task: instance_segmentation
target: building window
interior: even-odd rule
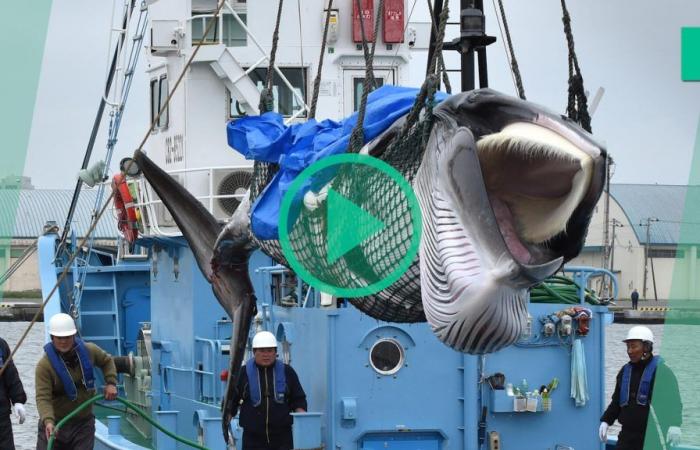
[[[219,20],[213,25],[205,37],[204,32],[208,26],[210,21],[215,19],[212,17],[207,17],[197,18],[198,15],[202,15],[202,13],[193,13],[192,26],[192,45],[196,45],[200,43],[207,44],[219,44],[220,29],[219,31],[220,24]],[[243,28],[232,14],[223,14],[222,19],[223,34],[221,37],[222,43],[228,47],[242,47],[247,45],[247,34]],[[238,15],[243,23],[247,24],[247,15],[239,13]]]
[[[650,248],[648,256],[651,258],[684,258],[685,255],[685,251],[681,249],[670,249]]]
[[[21,248],[13,247],[12,247],[10,251],[10,257],[14,259],[19,258],[25,253],[26,249],[26,247]]]
[[[355,77],[353,79],[353,111],[357,111],[359,109],[361,102],[364,88],[364,84],[365,78]],[[380,77],[375,77],[375,81],[376,83],[374,87],[370,89],[370,92],[384,85],[384,79]]]
[[[159,110],[158,79],[150,80],[150,123],[152,124]],[[153,130],[155,130],[157,124],[156,123]]]
[[[293,67],[281,68],[280,69],[295,91],[290,90],[276,71],[273,76],[273,111],[279,113],[285,117],[289,117],[301,110],[303,106],[294,93],[298,94],[305,103],[307,102],[307,93],[305,87],[305,83],[307,79],[306,72],[306,68]],[[227,89],[228,102],[229,106],[228,111],[229,119],[245,116],[245,112]],[[262,91],[267,75],[267,68],[256,68],[249,75],[260,91]],[[306,117],[306,111],[298,116],[299,117]]]
[[[158,78],[150,80],[150,102],[151,122],[152,124],[160,110],[165,104],[169,91],[167,75],[163,75]],[[165,108],[162,113],[158,121],[154,126],[153,132],[154,131],[167,128],[169,121],[169,108]]]

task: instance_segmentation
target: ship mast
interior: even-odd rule
[[[444,44],[444,49],[458,51],[461,56],[460,72],[461,76],[461,91],[473,90],[476,86],[475,73],[475,52],[477,57],[478,64],[479,88],[488,87],[488,75],[487,68],[486,47],[496,41],[496,37],[485,35],[485,17],[483,11],[483,0],[460,0],[460,36],[452,41]],[[436,27],[432,27],[427,61],[431,61],[435,49]],[[443,0],[435,0],[433,20],[440,16],[443,6]]]

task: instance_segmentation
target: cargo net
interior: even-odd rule
[[[327,199],[312,211],[302,205],[303,213],[299,215],[290,231],[290,243],[296,258],[305,268],[313,268],[312,275],[333,286],[348,288],[361,288],[385,278],[397,267],[410,247],[413,230],[409,201],[398,184],[391,182],[387,175],[375,170],[350,170],[351,166],[345,164],[333,167],[338,168],[327,184],[332,190],[382,221],[386,228],[370,237],[338,259],[329,264],[327,256]],[[411,186],[420,166],[433,122],[432,110],[437,79],[429,77],[402,127],[395,126],[394,137],[381,140],[369,153],[395,168]],[[395,322],[416,322],[425,321],[420,292],[419,260],[417,254],[407,269],[394,283],[374,294],[349,300],[354,306],[374,318]],[[251,199],[255,201],[278,168],[274,165],[256,162],[251,187]],[[278,240],[258,240],[259,245],[264,252],[285,266],[290,267]],[[425,111],[421,118],[419,114],[424,105]],[[352,147],[349,151],[359,150]]]

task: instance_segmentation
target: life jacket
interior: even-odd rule
[[[62,382],[66,395],[74,402],[77,398],[77,388],[71,377],[69,370],[64,361],[57,352],[52,343],[48,342],[44,347],[47,356],[52,367]],[[82,374],[82,378],[83,384],[88,391],[95,391],[95,380],[93,367],[89,357],[89,353],[85,344],[80,338],[76,337],[74,349],[78,358]]]
[[[660,356],[653,356],[651,360],[645,367],[640,380],[636,401],[638,405],[647,406],[653,378],[660,359]],[[620,390],[620,406],[623,407],[627,406],[629,402],[630,393],[629,393],[631,381],[632,369],[632,363],[627,363],[623,369],[622,382]]]
[[[260,405],[262,400],[260,377],[258,368],[255,363],[254,358],[250,358],[246,364],[246,372],[248,380],[248,386],[251,402],[255,408]],[[286,391],[286,378],[284,365],[280,360],[276,359],[274,365],[273,372],[274,394],[274,401],[280,404],[284,403]]]

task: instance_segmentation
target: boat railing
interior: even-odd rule
[[[224,39],[224,23],[225,17],[229,16],[234,19],[259,51],[262,56],[258,60],[247,68],[245,72],[247,76],[264,63],[269,63],[270,57],[258,40],[241,17],[239,12],[233,7],[229,1],[225,1],[224,5],[228,12],[219,14],[217,18],[218,23],[212,37],[204,36],[204,32],[206,29],[206,21],[215,17],[215,14],[197,14],[187,19],[190,33],[192,44],[196,44],[201,41],[204,44],[216,44],[229,46],[229,38]],[[293,86],[276,64],[274,70],[284,84],[294,96],[301,108],[296,111],[289,117],[285,118],[285,123],[290,123],[300,118],[309,111],[309,107],[298,91]],[[197,22],[201,21],[202,37],[195,39],[192,25]]]
[[[618,284],[617,277],[610,271],[603,268],[584,266],[565,266],[561,269],[565,274],[569,274],[579,287],[579,300],[581,304],[585,304],[586,290],[589,286],[589,280],[597,278],[601,278],[608,281],[604,285],[609,288],[608,297],[604,298],[606,303],[617,298],[618,294]]]
[[[138,224],[140,233],[147,236],[151,235],[171,237],[180,236],[180,232],[174,224],[162,223],[159,217],[163,214],[159,209],[165,207],[144,177],[127,179],[127,182],[134,198],[133,206],[137,209]],[[186,176],[191,174],[204,173],[209,177],[204,192],[193,191],[191,187],[186,187],[202,204],[208,211],[218,219],[225,221],[229,218],[216,211],[216,201],[220,199],[236,199],[240,200],[245,196],[246,192],[226,194],[216,194],[215,177],[218,172],[250,171],[251,167],[247,165],[239,165],[235,166],[219,166],[179,169],[166,171],[169,175],[180,176],[184,175],[182,183],[186,185]],[[112,207],[115,218],[116,212]],[[115,226],[118,224],[115,219]]]

